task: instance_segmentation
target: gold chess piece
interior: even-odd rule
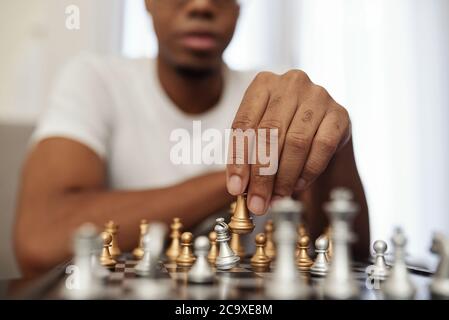
[[[307,235],[307,232],[304,224],[303,223],[299,223],[297,227],[297,238],[299,242],[300,238]],[[297,247],[295,251],[295,256],[298,256],[299,254],[299,247]]]
[[[256,272],[259,272],[268,271],[270,266],[271,259],[266,255],[265,248],[267,241],[266,235],[264,233],[260,233],[256,235],[255,241],[256,245],[256,249],[255,253],[251,259],[251,265]]]
[[[332,230],[331,226],[328,226],[325,231],[325,236],[327,236],[329,242],[328,245],[328,249],[326,254],[328,262],[329,261],[331,261],[333,254],[333,247],[332,234]]]
[[[116,262],[112,257],[110,253],[109,249],[111,246],[112,239],[112,235],[107,232],[103,232],[102,231],[101,236],[103,243],[103,248],[100,257],[100,261],[101,265],[105,267],[110,269],[114,267],[115,266]]]
[[[232,232],[231,231],[231,236],[230,245],[231,249],[241,258],[243,259],[245,255],[245,251],[243,246],[241,243],[240,239],[240,235],[236,233]]]
[[[121,255],[121,251],[118,245],[118,241],[117,237],[118,229],[119,227],[111,220],[106,223],[105,227],[105,231],[111,234],[112,238],[112,241],[111,246],[109,249],[110,253],[113,258],[117,258]]]
[[[303,272],[309,271],[311,267],[313,264],[313,260],[309,257],[308,253],[309,243],[310,245],[310,240],[309,236],[305,235],[304,235],[298,239],[297,245],[299,250],[299,254],[296,258],[296,264],[299,270]]]
[[[183,268],[187,268],[192,266],[196,259],[194,255],[193,254],[192,245],[193,237],[192,233],[188,232],[184,232],[181,236],[181,251],[179,255],[176,260],[176,262],[177,266]]]
[[[210,246],[209,252],[207,258],[210,264],[215,265],[215,262],[218,255],[218,246],[216,241],[217,239],[217,235],[215,231],[211,231],[209,234],[209,238]]]
[[[174,262],[179,255],[181,251],[180,241],[181,235],[182,224],[179,218],[174,218],[172,223],[171,226],[171,231],[170,238],[172,239],[170,244],[166,251],[166,255],[169,261]]]
[[[246,193],[238,196],[235,210],[233,216],[231,217],[231,221],[228,226],[233,233],[242,234],[247,234],[252,232],[255,226],[248,210],[246,203]]]
[[[241,258],[243,259],[245,255],[245,250],[241,242],[241,240],[240,235],[236,233],[231,231],[231,235],[230,246],[233,251]],[[234,202],[230,205],[230,209],[231,219],[235,212],[236,206],[236,202]]]
[[[274,226],[272,219],[268,220],[265,226],[266,242],[265,248],[265,252],[268,257],[273,260],[275,258],[276,254],[276,250],[275,245],[273,240]]]
[[[148,224],[147,220],[143,219],[142,218],[140,225],[140,234],[138,247],[137,247],[133,250],[133,254],[135,258],[139,260],[143,257],[144,253],[143,244],[143,238],[145,235],[148,229],[149,224]]]

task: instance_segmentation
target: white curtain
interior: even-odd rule
[[[428,258],[432,232],[442,231],[449,235],[449,29],[449,2],[445,0],[300,0],[298,6],[298,36],[294,41],[298,59],[296,64],[310,74],[313,80],[329,89],[334,98],[349,109],[353,120],[355,146],[359,169],[363,179],[368,198],[373,239],[388,239],[394,226],[402,226],[409,236],[409,251],[412,255]]]

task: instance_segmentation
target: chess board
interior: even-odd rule
[[[107,278],[103,280],[100,291],[94,299],[118,299],[122,300],[133,299],[156,300],[203,300],[207,299],[220,300],[264,300],[273,298],[270,294],[269,280],[273,275],[273,268],[266,272],[254,272],[247,258],[242,261],[239,266],[228,271],[216,270],[216,275],[214,283],[208,284],[193,284],[188,281],[188,269],[179,269],[174,262],[160,261],[156,278],[142,277],[136,274],[135,269],[137,262],[129,254],[118,258],[118,262]],[[43,299],[68,299],[66,281],[68,275],[66,271],[70,261],[52,271],[52,276],[46,275],[47,285],[39,284],[39,288],[46,288],[41,290],[37,290],[38,284],[32,284],[23,293],[22,298]],[[360,286],[361,293],[358,299],[367,300],[380,300],[384,299],[382,292],[374,287],[372,282],[368,280],[365,270],[369,263],[353,263],[353,272]],[[410,265],[409,269],[413,280],[418,290],[416,298],[424,300],[431,298],[428,289],[432,274],[428,271],[419,267]],[[309,273],[300,273],[313,292],[311,299],[324,299],[321,289],[324,278],[313,276]]]

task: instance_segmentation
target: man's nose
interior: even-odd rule
[[[216,9],[214,5],[214,0],[190,0],[188,4],[188,7],[189,13],[192,17],[199,16],[208,18],[212,18],[214,16]]]

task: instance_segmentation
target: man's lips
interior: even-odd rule
[[[192,50],[207,51],[214,50],[218,46],[218,42],[216,37],[212,34],[200,33],[189,33],[181,36],[180,40],[183,46],[187,48]]]

